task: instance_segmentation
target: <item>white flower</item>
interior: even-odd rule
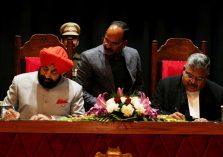
[[[120,110],[119,105],[120,104],[115,103],[114,98],[109,99],[106,103],[107,103],[106,109],[108,113],[111,113],[115,111],[119,111]]]
[[[139,115],[143,115],[145,113],[145,109],[143,104],[140,103],[140,99],[137,97],[131,97],[131,102],[133,105],[136,111]]]
[[[110,98],[110,99],[106,101],[106,104],[110,104],[115,103],[114,98]]]
[[[121,112],[125,115],[123,116],[128,117],[132,116],[132,115],[134,111],[134,109],[132,105],[130,104],[128,105],[123,105],[121,109]]]
[[[158,114],[158,110],[154,109],[150,106],[151,102],[150,103],[149,97],[146,97],[145,93],[141,92],[139,96],[128,96],[123,95],[123,89],[119,88],[118,87],[117,93],[118,94],[106,101],[105,96],[105,95],[109,93],[103,93],[98,95],[96,104],[87,112],[87,115],[93,115],[97,117],[99,117],[99,119],[103,118],[105,115],[106,120],[112,121],[116,120],[120,121],[127,120],[135,121],[136,120],[149,120],[153,118],[156,118]]]
[[[125,97],[120,97],[122,103],[124,103],[125,102],[127,98]]]

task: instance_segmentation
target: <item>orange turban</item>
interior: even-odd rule
[[[43,66],[47,66],[52,64],[54,65],[56,69],[59,74],[62,74],[71,70],[74,65],[72,60],[69,59],[66,51],[60,46],[55,46],[57,47],[42,48],[44,49],[40,50],[40,65]]]

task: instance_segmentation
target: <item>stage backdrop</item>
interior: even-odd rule
[[[111,21],[116,20],[121,20],[126,21],[129,25],[131,33],[130,32],[129,46],[138,49],[142,60],[143,75],[148,94],[149,90],[149,86],[151,55],[151,41],[155,39],[162,43],[168,38],[173,37],[184,37],[192,39],[195,45],[199,45],[201,40],[205,40],[208,42],[209,52],[212,62],[210,78],[223,86],[223,64],[222,60],[223,56],[223,10],[217,2],[213,1],[207,2],[199,0],[195,1],[176,2],[160,0],[155,2],[133,1],[135,2],[117,0],[111,1],[106,0],[102,1],[72,0],[57,2],[53,0],[41,0],[37,1],[21,0],[19,1],[7,1],[1,6],[0,13],[1,24],[0,28],[0,69],[1,73],[0,80],[0,99],[3,99],[14,75],[14,39],[16,34],[22,35],[24,41],[28,40],[31,35],[37,33],[52,33],[58,35],[60,26],[65,22],[72,21],[77,22],[81,27],[80,44],[77,51],[81,52],[102,43],[102,39],[105,30]]]

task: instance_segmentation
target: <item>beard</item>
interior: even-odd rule
[[[61,78],[61,76],[56,80],[54,82],[54,80],[50,78],[46,78],[45,76],[40,74],[40,72],[38,72],[38,80],[41,85],[45,88],[47,89],[51,89],[55,87],[59,82]]]

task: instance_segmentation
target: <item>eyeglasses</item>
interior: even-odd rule
[[[122,42],[123,44],[123,41],[119,42],[113,42],[108,39],[109,38],[104,37],[103,40],[104,44],[109,44],[111,46],[119,46]]]
[[[186,73],[186,77],[188,77],[191,81],[193,79],[198,82],[201,82],[205,80],[207,78],[205,77],[200,77],[202,76],[198,77],[195,76],[189,72],[185,70],[184,73],[185,75]]]

